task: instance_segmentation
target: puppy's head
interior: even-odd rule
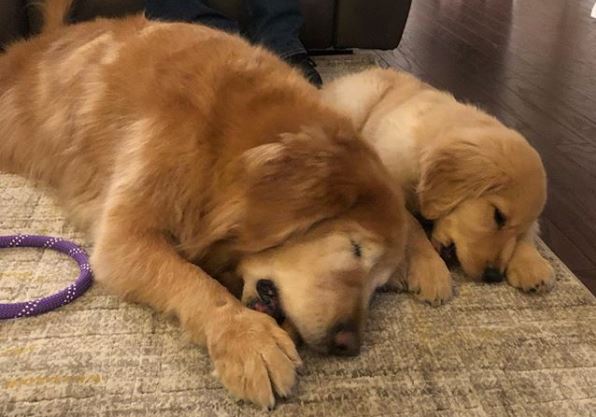
[[[445,135],[442,140],[424,154],[421,163],[421,179],[417,190],[420,212],[426,218],[434,221],[432,242],[444,257],[458,260],[466,274],[475,279],[491,282],[501,281],[517,241],[529,231],[544,207],[546,196],[546,175],[538,153],[516,132],[503,126],[454,129]]]
[[[359,351],[362,331],[370,299],[375,289],[386,282],[403,258],[405,235],[405,208],[402,196],[389,182],[387,173],[375,153],[352,133],[328,133],[318,130],[308,130],[297,134],[285,135],[282,141],[259,147],[247,153],[248,203],[244,223],[240,227],[242,252],[247,254],[241,258],[237,271],[244,281],[242,300],[247,305],[267,305],[277,310],[309,346],[326,353],[355,354]]]

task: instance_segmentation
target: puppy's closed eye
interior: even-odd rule
[[[494,212],[494,220],[496,224],[498,229],[500,229],[504,227],[506,223],[507,219],[506,217],[501,210],[495,207]]]

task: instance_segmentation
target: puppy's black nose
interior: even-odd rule
[[[504,276],[499,269],[492,267],[488,267],[484,270],[483,277],[483,281],[487,283],[498,283],[503,281],[504,277]]]
[[[331,354],[345,356],[355,356],[359,354],[360,350],[360,337],[355,325],[347,323],[349,324],[340,324],[334,327],[330,335],[330,342],[329,351]]]

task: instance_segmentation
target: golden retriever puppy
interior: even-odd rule
[[[288,396],[295,382],[295,371],[301,362],[292,340],[272,317],[244,306],[251,303],[266,306],[273,303],[308,345],[325,353],[357,354],[371,293],[390,278],[402,259],[407,228],[405,201],[373,149],[359,139],[349,120],[323,104],[318,91],[281,60],[239,38],[198,25],[150,22],[140,16],[121,20],[103,20],[62,27],[70,1],[49,1],[46,11],[46,30],[38,37],[15,44],[0,59],[0,169],[26,176],[49,186],[94,243],[91,262],[97,280],[121,296],[176,316],[195,342],[207,347],[220,381],[236,396],[272,408],[276,395]],[[236,270],[245,277],[243,304],[222,285],[237,276]]]
[[[415,283],[427,279],[426,283],[415,288],[422,299],[435,302],[451,298],[450,274],[437,253],[447,260],[457,260],[467,275],[477,280],[500,282],[506,277],[511,285],[526,291],[541,292],[550,290],[554,283],[553,268],[537,251],[534,241],[538,230],[537,219],[544,207],[546,196],[546,175],[539,155],[518,132],[509,128],[476,107],[458,102],[452,95],[435,89],[406,73],[380,69],[372,69],[336,80],[324,88],[325,99],[339,111],[351,118],[357,130],[376,150],[391,173],[393,180],[403,188],[410,211],[434,222],[429,244],[420,226],[414,233],[414,239],[409,244],[409,281]]]

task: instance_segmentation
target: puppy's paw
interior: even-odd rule
[[[443,304],[450,300],[454,294],[453,281],[449,270],[441,258],[437,255],[433,253],[434,256],[424,259],[419,258],[415,261],[411,262],[408,269],[408,290],[414,294],[416,298],[431,305],[436,306]]]
[[[219,321],[210,333],[208,340],[208,349],[215,366],[215,374],[226,388],[237,398],[250,401],[263,408],[272,409],[275,404],[275,395],[285,397],[289,395],[296,381],[296,370],[301,364],[301,360],[292,341],[286,332],[280,328],[272,318],[262,313],[246,309],[223,321]]]
[[[526,248],[515,252],[507,268],[506,274],[509,284],[516,288],[526,292],[539,293],[545,293],[550,291],[554,287],[555,281],[555,273],[550,263],[539,254],[535,248]]]

